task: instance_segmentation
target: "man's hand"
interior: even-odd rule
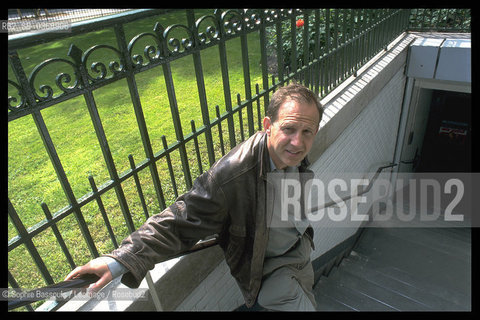
[[[68,274],[65,280],[69,280],[74,279],[84,274],[94,274],[101,278],[94,283],[89,286],[89,289],[95,292],[99,291],[102,288],[112,280],[112,275],[106,263],[100,258],[96,258],[84,265],[76,268]]]

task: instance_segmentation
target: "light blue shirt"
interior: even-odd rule
[[[309,224],[305,219],[296,219],[292,207],[288,206],[288,220],[282,219],[281,214],[282,204],[281,197],[285,195],[281,189],[281,179],[286,178],[296,178],[299,182],[299,174],[298,167],[287,167],[285,170],[277,169],[271,158],[270,157],[271,171],[271,175],[269,180],[273,182],[274,189],[274,198],[272,219],[269,224],[269,238],[267,244],[265,257],[269,258],[283,255],[291,248],[295,245],[298,240],[302,237]]]
[[[113,279],[122,275],[128,272],[128,270],[123,264],[119,262],[115,259],[111,257],[106,256],[102,256],[98,258],[96,258],[105,262],[107,265],[112,275],[112,279]]]

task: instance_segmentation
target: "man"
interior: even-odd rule
[[[191,190],[178,198],[176,202],[159,214],[151,217],[137,230],[124,240],[119,248],[108,254],[73,270],[65,279],[72,279],[82,274],[93,273],[101,278],[89,288],[99,290],[115,277],[123,274],[122,282],[129,287],[137,287],[146,274],[154,265],[190,248],[199,240],[217,233],[219,244],[225,255],[225,259],[245,298],[245,304],[249,308],[256,304],[267,310],[315,310],[315,300],[312,293],[313,271],[310,259],[310,253],[313,247],[313,229],[304,220],[292,219],[284,220],[280,215],[281,207],[277,185],[268,182],[267,175],[292,173],[298,176],[313,174],[307,167],[306,156],[311,148],[318,129],[323,110],[315,94],[303,86],[294,83],[278,89],[273,95],[263,122],[264,131],[256,133],[246,141],[235,147],[196,180]]]

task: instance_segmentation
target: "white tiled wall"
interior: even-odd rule
[[[370,173],[367,177],[371,178],[377,168],[392,161],[395,146],[398,123],[403,97],[405,77],[401,68],[383,89],[353,121],[342,133],[311,166],[311,168],[315,173],[316,178],[328,181],[339,173],[359,173],[359,175]],[[360,222],[351,222],[350,220],[341,226],[349,228],[334,228],[324,223],[314,224],[315,234],[314,240],[316,249],[312,254],[313,260],[356,232]]]

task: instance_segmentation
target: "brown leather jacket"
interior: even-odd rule
[[[266,174],[271,170],[266,143],[266,134],[259,131],[246,141],[238,145],[216,163],[196,180],[191,190],[178,198],[176,202],[159,214],[151,217],[142,226],[123,241],[120,247],[108,255],[118,260],[130,270],[124,275],[121,282],[130,287],[138,287],[148,270],[152,269],[156,263],[167,260],[171,257],[189,249],[199,240],[218,233],[219,246],[223,249],[226,261],[244,296],[248,308],[255,303],[261,284],[264,256],[268,239],[267,216],[272,214],[266,212],[267,204],[267,182]],[[306,169],[307,163],[306,158],[299,168],[300,172],[312,172]],[[314,231],[310,227],[307,232],[312,240]]]

